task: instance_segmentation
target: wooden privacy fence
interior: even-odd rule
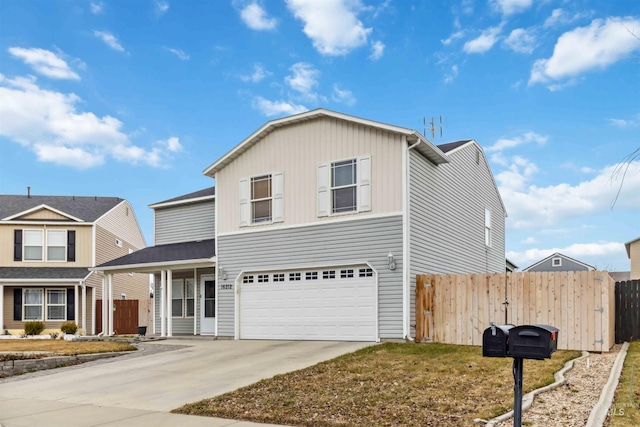
[[[528,272],[460,275],[416,275],[416,342],[436,342],[466,345],[482,345],[482,334],[492,321],[498,325],[508,323],[516,325],[529,324],[547,324],[559,328],[558,349],[564,349],[608,352],[614,344],[615,318],[614,281],[606,271],[588,271],[584,272]]]
[[[615,286],[615,314],[616,318],[615,339],[616,343],[621,343],[625,341],[629,341],[640,340],[640,280],[616,282]]]
[[[139,308],[139,304],[138,300],[114,300],[113,328],[115,334],[137,334],[137,329],[139,318],[138,310]],[[102,332],[102,300],[96,300],[96,333]]]

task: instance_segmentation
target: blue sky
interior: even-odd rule
[[[611,271],[630,270],[624,243],[640,236],[640,160],[631,163],[623,176],[616,167],[640,146],[640,4],[637,0],[597,1],[468,0],[452,1],[355,0],[105,1],[76,0],[4,1],[0,1],[0,194],[25,194],[29,185],[33,194],[119,196],[132,202],[148,244],[153,244],[153,216],[149,204],[214,185],[201,171],[268,120],[320,107],[423,131],[425,118],[443,119],[442,136],[427,134],[436,144],[474,138],[484,148],[508,211],[506,255],[522,268],[556,251]]]

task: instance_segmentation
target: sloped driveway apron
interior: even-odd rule
[[[180,339],[144,344],[145,348],[141,354],[108,359],[0,380],[0,401],[31,399],[43,402],[56,402],[61,405],[78,404],[127,409],[167,412],[184,404],[225,393],[275,375],[301,369],[306,367],[373,344],[369,343],[314,341],[280,341],[184,340]],[[154,346],[168,345],[179,347],[168,351],[154,352]],[[9,424],[0,411],[0,421]]]

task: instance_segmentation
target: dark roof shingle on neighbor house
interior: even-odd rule
[[[200,190],[163,201],[151,204],[150,206],[161,205],[166,203],[170,203],[189,200],[194,199],[199,199],[199,198],[215,196],[215,187],[211,187]]]
[[[96,269],[107,267],[111,267],[128,266],[180,261],[209,259],[215,256],[215,239],[209,239],[207,240],[185,242],[153,246],[145,248],[124,256],[107,262],[97,266]]]
[[[42,205],[46,205],[52,208],[87,222],[93,222],[125,200],[117,197],[77,196],[59,196],[17,195],[0,195],[0,220],[24,212]]]
[[[458,141],[442,144],[436,146],[443,152],[446,153],[463,145],[471,141],[472,140],[462,140]]]
[[[90,272],[87,267],[81,268],[83,267],[0,267],[0,279],[42,279],[44,280],[59,279],[80,280],[86,278]]]

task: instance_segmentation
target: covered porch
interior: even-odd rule
[[[113,275],[119,273],[145,273],[152,274],[154,278],[153,293],[153,324],[150,333],[166,337],[177,335],[217,335],[217,299],[215,239],[159,245],[145,248],[130,254],[95,267],[90,270],[102,272],[103,299],[106,303],[102,305],[102,329],[106,335],[113,335],[113,310],[107,309],[113,306],[114,295],[112,281]]]

